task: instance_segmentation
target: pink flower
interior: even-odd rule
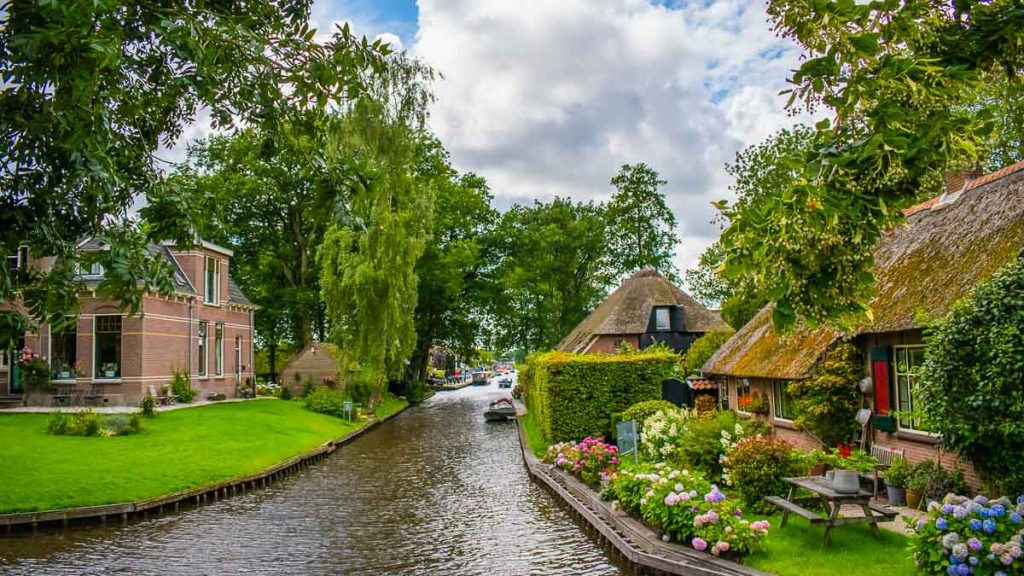
[[[692,541],[693,548],[699,551],[704,551],[708,545],[706,541],[699,537],[695,537]]]

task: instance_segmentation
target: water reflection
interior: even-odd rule
[[[488,402],[506,393],[493,384],[440,394],[391,421],[317,465],[266,489],[178,514],[116,527],[99,526],[0,538],[0,570],[6,574],[218,574],[222,573],[357,574],[622,574],[597,542],[584,534],[557,500],[529,479],[521,460],[514,424],[485,423],[481,415]]]

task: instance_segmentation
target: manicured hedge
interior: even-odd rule
[[[640,401],[661,399],[661,382],[672,374],[680,356],[671,352],[660,350],[619,355],[586,355],[557,352],[530,355],[527,370],[520,373],[520,379],[524,381],[528,406],[548,441],[580,440],[588,436],[598,435],[611,438],[610,415],[624,410]]]

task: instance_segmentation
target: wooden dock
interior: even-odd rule
[[[694,576],[726,575],[731,576],[767,576],[765,573],[737,563],[722,559],[677,543],[663,541],[661,535],[623,511],[613,509],[610,503],[601,500],[597,493],[566,472],[543,463],[533,455],[525,438],[522,426],[518,426],[521,446],[525,463],[530,475],[564,501],[576,517],[603,542],[607,544],[635,569],[648,573]]]

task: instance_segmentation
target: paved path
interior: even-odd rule
[[[76,413],[88,409],[96,413],[105,414],[125,414],[139,411],[139,406],[83,406],[63,407],[28,406],[0,409],[0,414],[11,413],[48,413],[59,412]],[[163,412],[216,404],[251,401],[251,399],[229,399],[220,401],[198,400],[191,403],[177,403],[167,406],[158,406],[154,409],[158,412]],[[269,400],[275,398],[267,397],[260,397],[255,400]]]

